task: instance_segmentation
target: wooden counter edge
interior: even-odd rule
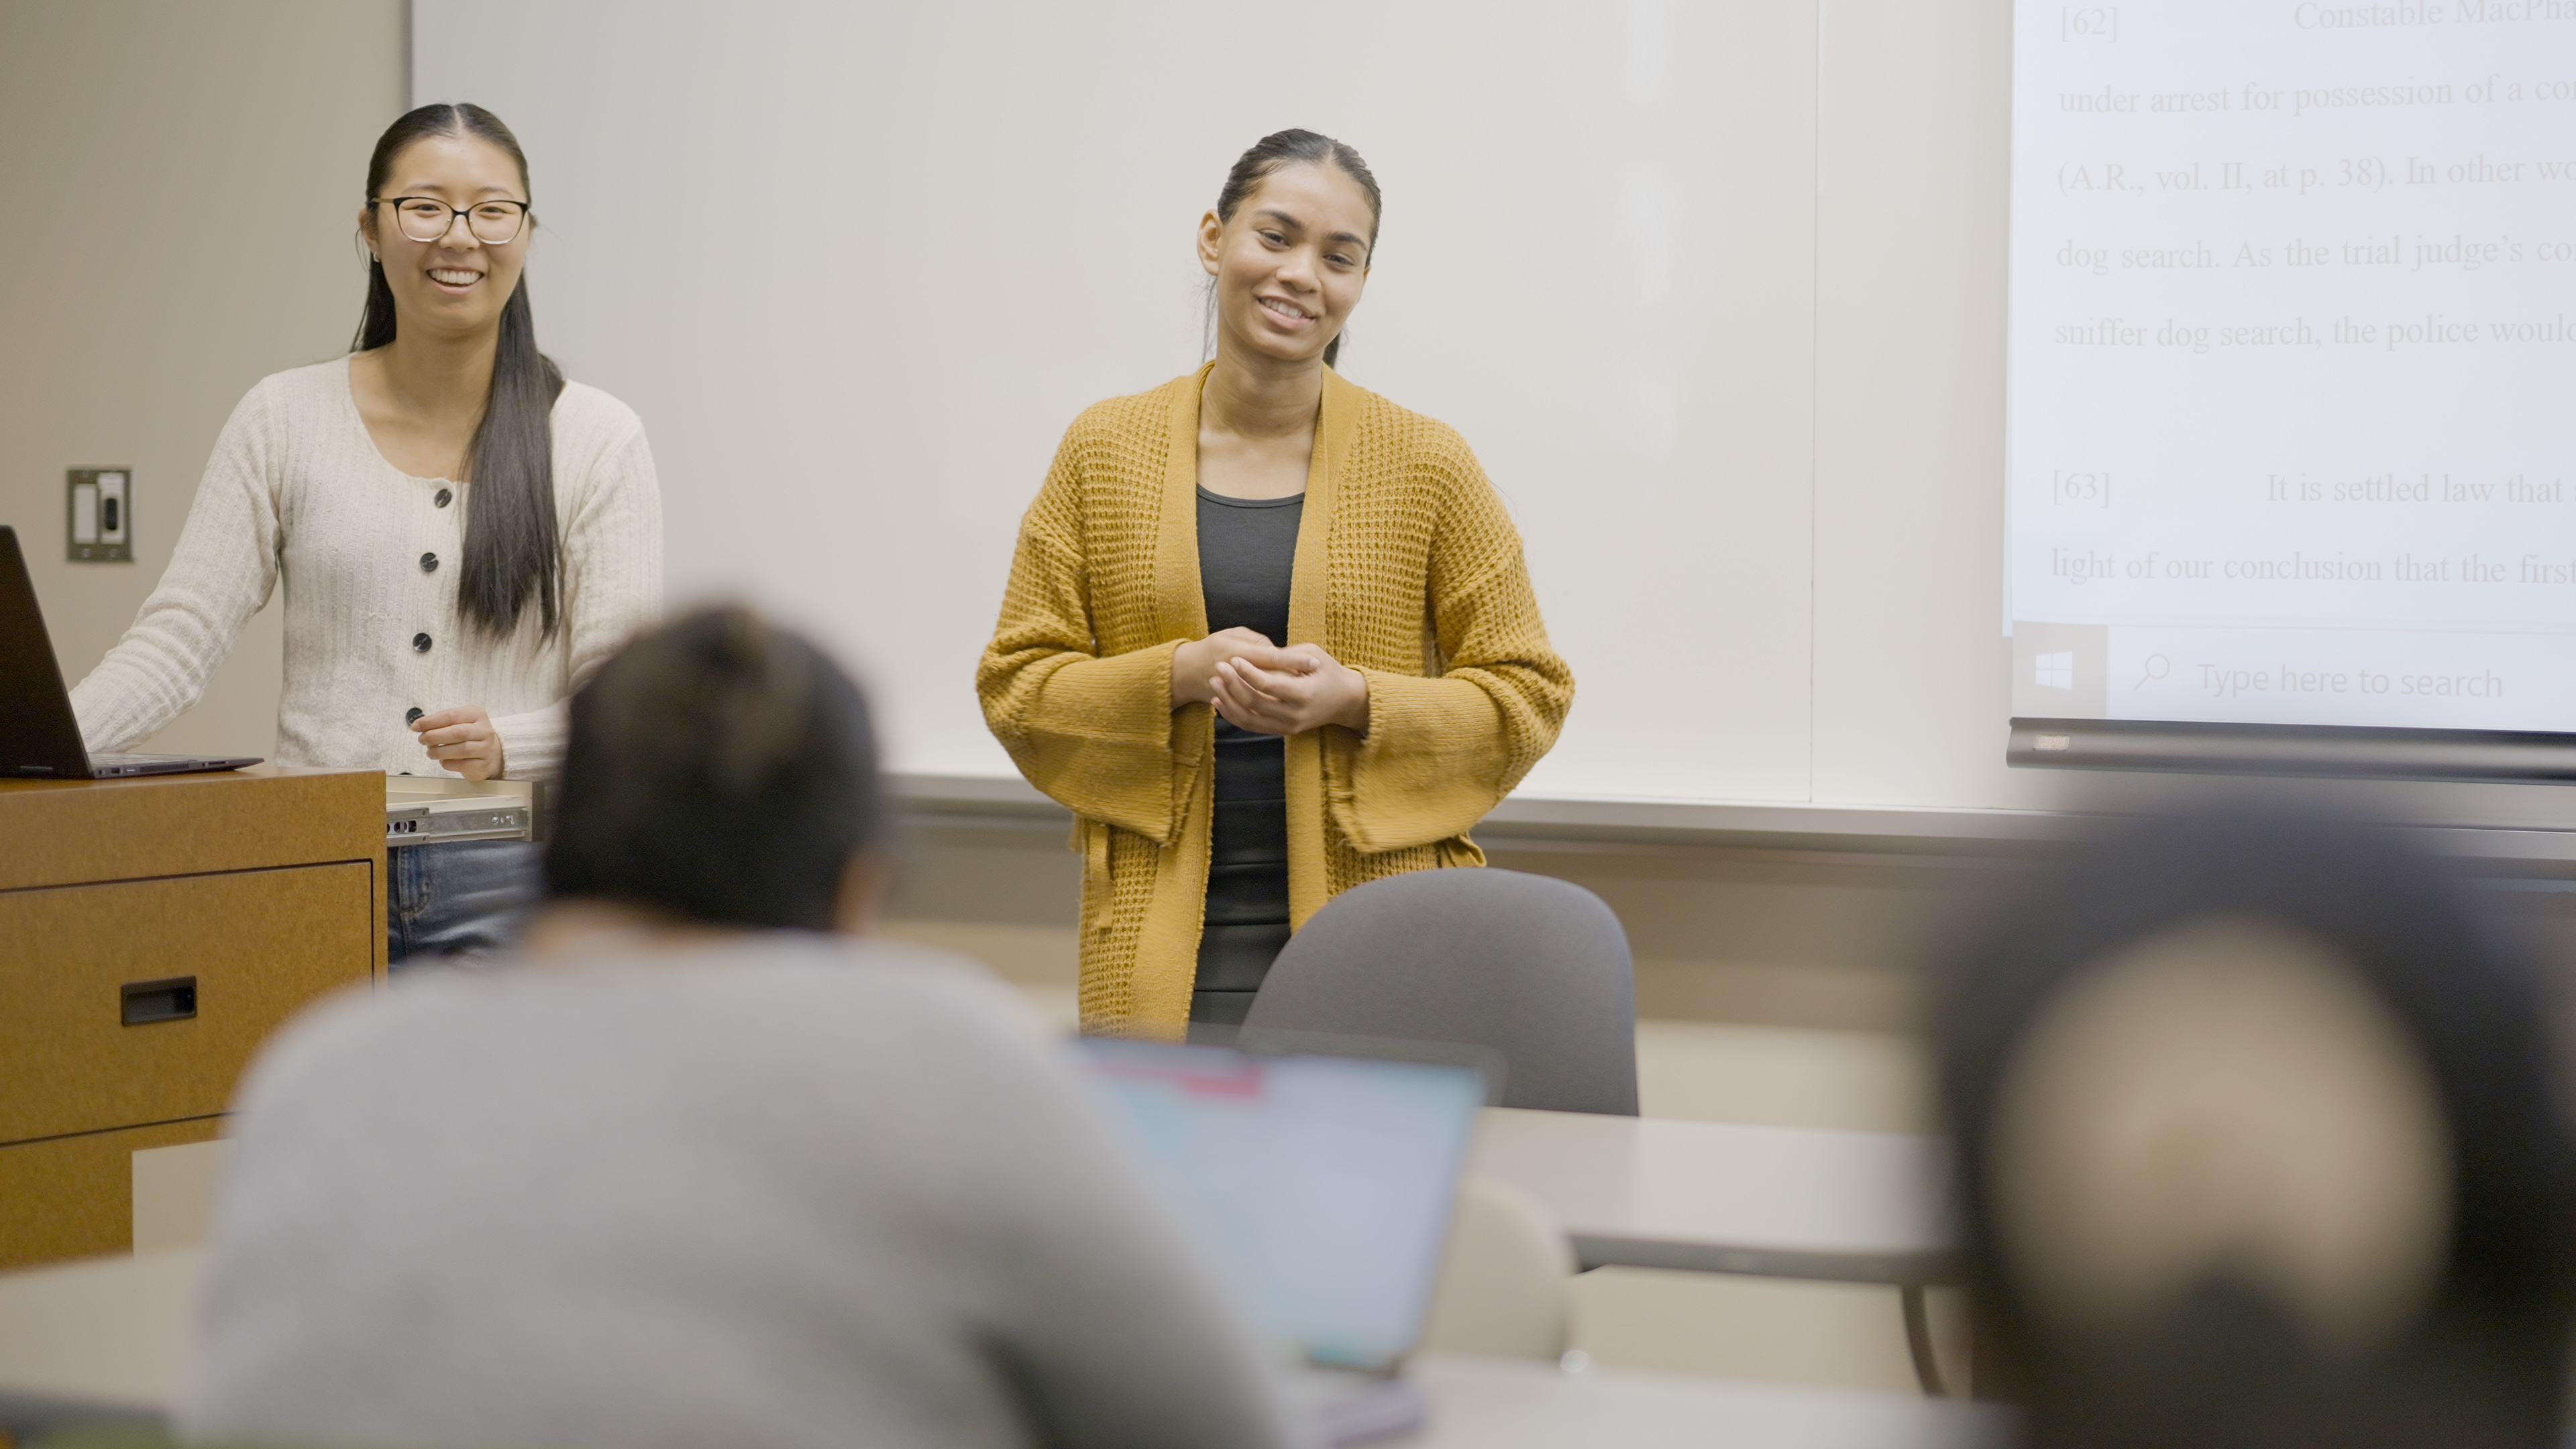
[[[326,771],[264,766],[248,770],[99,781],[0,780],[0,890],[17,890],[348,861],[375,861],[381,897],[385,775],[374,771]]]

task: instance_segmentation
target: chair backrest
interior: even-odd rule
[[[1497,1179],[1471,1175],[1462,1179],[1439,1280],[1419,1348],[1423,1352],[1476,1353],[1557,1362],[1566,1347],[1571,1309],[1571,1282],[1578,1265],[1567,1235],[1542,1203],[1524,1190]]]
[[[1248,1012],[1245,1028],[1487,1045],[1505,1058],[1504,1106],[1630,1115],[1637,1113],[1633,981],[1629,950],[1619,921],[1594,893],[1562,880],[1486,867],[1413,872],[1355,887],[1318,910],[1281,951]]]

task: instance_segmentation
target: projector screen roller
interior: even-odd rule
[[[2576,731],[2576,0],[2415,0],[2070,6],[2024,2],[2016,7],[2008,375],[2007,624],[2013,637],[2012,713],[2022,717]]]

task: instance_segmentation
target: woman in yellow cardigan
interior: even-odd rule
[[[1513,525],[1468,447],[1451,429],[1347,382],[1330,368],[1368,275],[1380,211],[1377,183],[1351,147],[1295,129],[1262,139],[1237,162],[1197,237],[1217,327],[1215,362],[1150,392],[1098,403],[1074,421],[1022,526],[996,633],[978,668],[987,723],[1031,783],[1072,810],[1084,857],[1081,1005],[1086,1030],[1176,1034],[1188,1020],[1237,1021],[1287,934],[1340,890],[1403,871],[1484,863],[1467,832],[1553,744],[1574,692],[1570,670],[1548,645]]]

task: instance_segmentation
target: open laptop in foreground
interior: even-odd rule
[[[1469,1065],[1114,1039],[1087,1039],[1081,1048],[1149,1165],[1202,1235],[1260,1327],[1309,1366],[1289,1388],[1297,1409],[1334,1445],[1352,1445],[1411,1431],[1428,1411],[1418,1388],[1397,1372],[1425,1326],[1477,1112],[1487,1101],[1486,1075]]]
[[[0,777],[100,779],[139,775],[229,770],[260,763],[258,757],[222,758],[151,754],[90,754],[86,749],[50,641],[14,529],[0,524]]]

